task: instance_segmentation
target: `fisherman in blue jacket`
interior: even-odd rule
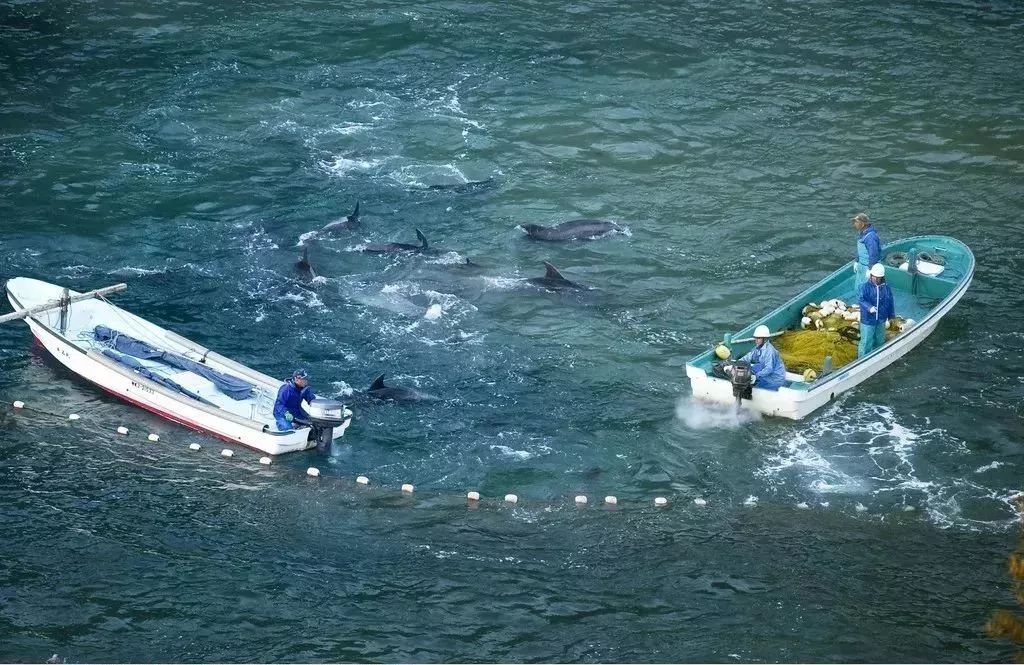
[[[858,358],[863,357],[885,344],[885,330],[888,320],[896,316],[893,295],[890,287],[885,280],[885,269],[882,264],[877,263],[871,267],[869,281],[862,285],[859,292],[860,326],[860,341],[858,351]]]
[[[778,351],[774,347],[769,340],[770,334],[769,328],[765,325],[758,325],[754,332],[755,348],[739,359],[751,363],[751,369],[756,378],[755,387],[773,391],[784,385],[786,369]]]
[[[274,407],[273,412],[277,426],[280,431],[290,431],[295,428],[287,416],[290,415],[292,421],[309,421],[309,415],[302,407],[302,401],[311,402],[317,397],[308,385],[309,375],[304,369],[298,369],[293,373],[292,377],[283,384],[279,390]]]
[[[868,279],[868,274],[870,267],[881,261],[881,251],[882,243],[874,227],[865,213],[859,213],[850,220],[859,234],[857,244],[857,258],[854,263],[855,279],[855,285],[858,290]]]

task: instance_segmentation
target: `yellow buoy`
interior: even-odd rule
[[[715,355],[721,360],[725,360],[729,358],[731,354],[730,348],[723,344],[718,344],[715,349]]]

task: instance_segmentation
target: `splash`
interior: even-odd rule
[[[317,238],[319,234],[319,230],[313,230],[304,233],[300,235],[296,246],[301,247],[305,246],[307,241]]]
[[[676,418],[681,421],[690,429],[696,430],[719,429],[736,429],[751,423],[760,421],[762,417],[759,413],[745,409],[736,412],[735,407],[701,402],[691,397],[685,397],[678,400],[675,411]]]
[[[461,265],[466,263],[466,257],[463,256],[456,251],[449,251],[433,259],[426,261],[427,264],[440,265]]]
[[[344,176],[350,172],[359,170],[364,171],[373,169],[377,167],[381,164],[381,160],[368,160],[350,159],[345,156],[337,155],[330,161],[322,159],[319,163],[320,168],[332,175],[339,176]]]

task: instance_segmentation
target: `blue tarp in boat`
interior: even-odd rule
[[[135,370],[138,374],[172,389],[207,404],[215,405],[194,392],[187,389],[171,379],[159,375],[154,373],[147,368],[135,358],[129,355],[120,354],[110,349],[103,349],[103,354]]]
[[[249,398],[255,386],[237,377],[214,370],[206,365],[169,351],[163,351],[142,341],[105,326],[97,325],[94,330],[95,337],[99,340],[105,342],[121,353],[136,358],[157,361],[178,369],[192,372],[209,380],[223,393],[236,400],[241,400]],[[175,388],[186,394],[191,394],[179,386]]]

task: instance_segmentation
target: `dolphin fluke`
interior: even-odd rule
[[[384,381],[385,374],[381,374],[373,381],[368,390],[371,391],[377,390],[381,390],[385,388]]]
[[[426,250],[428,247],[428,243],[427,239],[424,235],[419,229],[415,229],[416,234],[421,243],[421,249]]]

